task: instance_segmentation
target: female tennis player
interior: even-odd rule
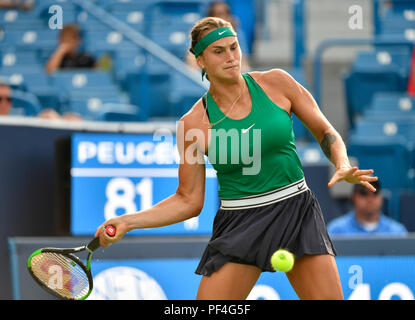
[[[179,167],[179,185],[176,193],[150,208],[136,213],[126,214],[107,221],[95,231],[103,247],[118,241],[124,234],[136,228],[151,228],[169,225],[197,216],[200,212],[204,203],[205,165],[201,160],[206,154],[217,172],[221,204],[214,221],[212,236],[197,268],[196,273],[202,276],[196,299],[246,299],[261,273],[265,271],[273,271],[270,262],[271,255],[278,249],[283,248],[292,252],[296,259],[294,268],[286,274],[299,299],[344,299],[334,256],[336,252],[328,235],[320,207],[313,193],[307,186],[300,161],[296,151],[291,116],[293,112],[307,126],[336,170],[327,186],[331,186],[342,180],[355,184],[360,184],[375,192],[370,182],[378,179],[372,175],[373,170],[361,170],[350,165],[345,146],[340,136],[320,111],[312,96],[287,73],[279,69],[241,74],[241,54],[236,34],[231,25],[222,19],[209,17],[201,20],[191,30],[191,52],[195,55],[198,64],[210,82],[210,89],[181,119],[180,124],[183,130],[177,132],[178,147],[181,160]],[[112,238],[106,235],[102,228],[110,224],[116,226],[117,234]],[[250,161],[234,161],[253,154]],[[223,155],[227,153],[227,162],[223,162]],[[260,151],[254,154],[259,143]]]

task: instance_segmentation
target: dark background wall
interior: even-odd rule
[[[20,126],[0,126],[0,214],[1,218],[0,229],[0,272],[6,276],[10,274],[9,259],[9,253],[7,245],[7,238],[11,236],[56,236],[60,233],[57,227],[57,221],[55,213],[55,184],[55,140],[70,135],[73,131]],[[5,281],[0,288],[0,299],[12,299],[10,281]]]

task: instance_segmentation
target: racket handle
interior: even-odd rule
[[[85,247],[91,252],[93,252],[96,250],[100,247],[100,241],[99,237],[95,238]],[[114,226],[110,225],[109,225],[105,227],[105,231],[107,235],[111,237],[115,236],[116,232],[116,228]]]
[[[86,249],[92,253],[93,252],[99,248],[100,246],[100,238],[98,237],[96,238],[94,238],[86,247]]]

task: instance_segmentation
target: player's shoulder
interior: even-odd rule
[[[278,68],[274,68],[269,70],[263,71],[259,71],[249,72],[249,75],[258,83],[265,85],[276,86],[276,85],[280,87],[285,85],[290,86],[296,82],[292,76],[286,71],[282,69]]]
[[[254,78],[255,78],[267,81],[278,80],[291,79],[292,77],[288,72],[282,69],[278,68],[274,68],[269,70],[261,71],[257,71],[249,72],[249,76],[250,75]]]

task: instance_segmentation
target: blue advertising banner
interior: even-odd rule
[[[113,300],[122,299],[147,299],[190,300],[195,299],[201,276],[195,274],[194,272],[200,259],[182,259],[154,259],[132,260],[102,260],[94,262],[93,272],[94,280],[94,290],[89,299],[109,299]],[[415,263],[415,256],[357,256],[353,257],[336,257],[345,299],[354,300],[386,300],[401,299],[413,300],[415,292],[415,271],[413,267]],[[298,298],[291,286],[284,273],[278,272],[273,273],[267,272],[261,275],[256,285],[251,292],[248,299],[257,300],[297,300]]]
[[[96,229],[103,221],[122,214],[135,212],[149,208],[175,193],[178,186],[178,169],[180,160],[177,149],[175,135],[167,131],[161,131],[154,134],[100,134],[78,133],[72,135],[71,148],[71,229],[72,235],[87,235],[94,234]],[[214,168],[206,161],[205,203],[202,211],[199,216],[177,224],[160,228],[130,231],[130,235],[163,235],[210,234],[215,214],[219,206],[219,202],[217,194],[217,181]]]

